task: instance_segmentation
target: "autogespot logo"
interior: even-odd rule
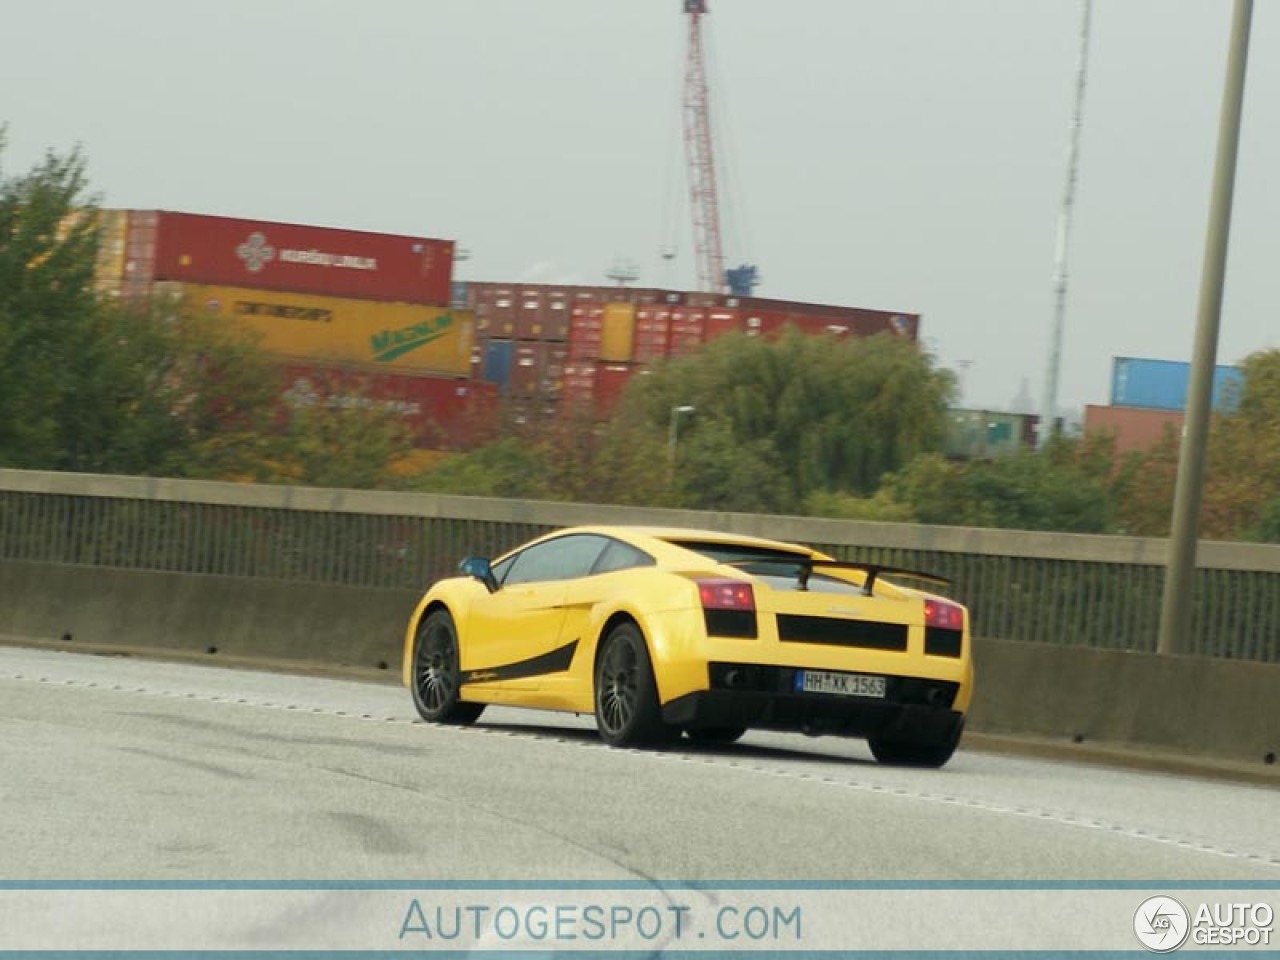
[[[1144,901],[1138,908],[1134,917],[1134,932],[1144,947],[1152,952],[1166,953],[1177,949],[1186,941],[1190,926],[1190,917],[1185,907],[1176,899],[1166,896],[1155,896]]]
[[[275,249],[268,244],[264,234],[260,232],[253,232],[246,241],[238,246],[236,252],[238,257],[244,261],[249,272],[254,273],[260,272],[266,264],[275,258]]]

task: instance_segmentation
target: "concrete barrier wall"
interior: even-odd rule
[[[1280,750],[1280,665],[1201,657],[1163,656],[1152,653],[1072,647],[978,638],[974,651],[976,682],[971,727],[978,732],[1042,737],[1089,744],[1148,747],[1217,760],[1272,764]]]
[[[586,523],[618,523],[719,529],[811,544],[839,558],[935,572],[953,580],[954,588],[941,588],[969,606],[975,635],[1110,649],[1156,649],[1165,579],[1166,541],[927,526],[370,491],[340,490],[0,470],[0,559],[12,562],[76,565],[395,590],[412,589],[453,571],[462,555],[495,554],[558,527]],[[1204,543],[1198,548],[1190,630],[1181,653],[1280,663],[1280,545]]]
[[[419,594],[409,591],[50,564],[40,564],[0,561],[0,634],[50,641],[70,636],[70,644],[81,648],[128,647],[220,658],[244,658],[370,669],[387,669],[398,676],[404,631]]]
[[[232,658],[311,666],[385,671],[389,681],[397,678],[404,630],[418,596],[414,591],[380,589],[5,561],[0,563],[0,634],[54,642],[69,634],[68,649],[98,649],[120,646],[205,657],[212,663]],[[970,729],[977,733],[1008,734],[1171,751],[1197,757],[1261,764],[1280,750],[1280,665],[984,639],[975,641],[976,691]]]

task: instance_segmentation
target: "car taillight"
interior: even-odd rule
[[[708,637],[756,638],[758,634],[755,600],[752,585],[743,581],[728,579],[705,579],[697,582],[706,630]]]
[[[924,603],[925,621],[926,626],[952,630],[962,630],[964,625],[964,609],[956,604],[940,600],[926,599]]]
[[[698,580],[700,601],[705,610],[730,610],[755,611],[754,593],[751,584],[740,581],[725,579]]]

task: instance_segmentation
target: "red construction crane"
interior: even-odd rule
[[[707,81],[701,31],[701,18],[707,14],[707,0],[682,0],[684,12],[688,15],[688,41],[684,88],[684,133],[689,175],[698,281],[701,292],[725,293],[726,281],[720,227],[716,175],[713,152]]]

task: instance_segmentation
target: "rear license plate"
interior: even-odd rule
[[[886,695],[886,680],[882,676],[814,671],[796,671],[795,688],[797,692],[820,693],[883,699]]]

